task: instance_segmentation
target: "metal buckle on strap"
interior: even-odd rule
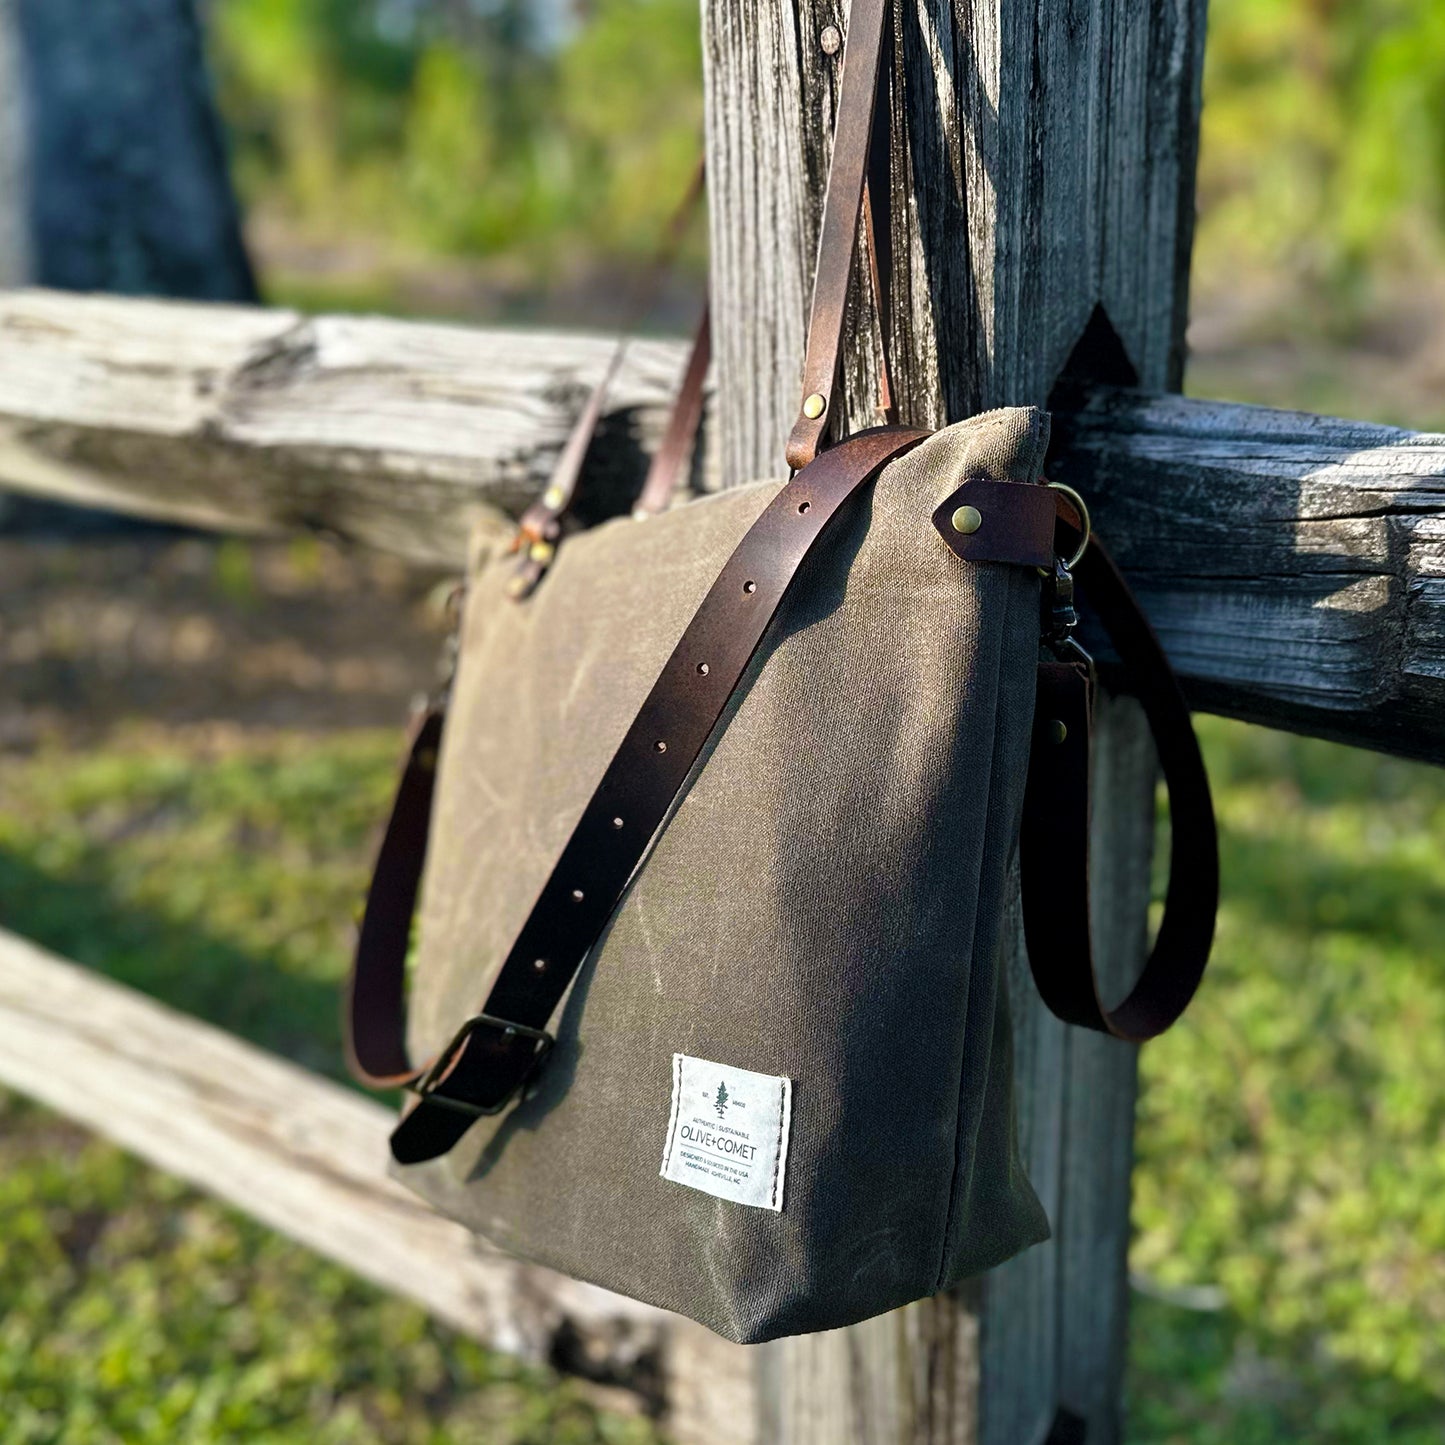
[[[498,1114],[528,1087],[554,1047],[555,1039],[549,1033],[483,1013],[470,1017],[413,1088],[421,1099],[477,1117]],[[460,1098],[442,1091],[462,1051],[474,1035],[489,1030],[500,1039],[512,1042],[490,1052],[486,1083],[490,1086],[484,1098]],[[517,1045],[530,1043],[530,1050],[525,1052]]]

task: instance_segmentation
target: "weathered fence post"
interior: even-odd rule
[[[892,345],[902,421],[937,425],[1001,403],[1046,403],[1066,378],[1177,389],[1181,374],[1205,0],[901,0],[892,71]],[[953,1298],[931,1301],[846,1331],[759,1347],[731,1368],[750,1372],[752,1418],[729,1428],[761,1445],[928,1445],[977,1440],[996,1445],[1076,1438],[1103,1445],[1119,1436],[1135,1057],[1129,1047],[1062,1029],[1037,1004],[1019,946],[1011,969],[1022,1123],[1031,1172],[1049,1210],[1057,1238]],[[781,472],[783,441],[797,401],[803,327],[846,21],[845,0],[703,0],[722,477],[727,484]],[[1143,958],[1155,767],[1131,704],[1113,706],[1102,732],[1097,897],[1101,949],[1123,982]],[[853,425],[868,424],[873,327],[865,313],[849,371]]]

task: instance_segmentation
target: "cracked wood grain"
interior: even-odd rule
[[[892,313],[880,327],[854,280],[854,345],[845,362],[849,427],[873,422],[876,334],[890,333],[901,420],[934,426],[998,404],[1046,403],[1061,379],[1178,388],[1182,359],[1204,11],[1202,0],[1108,0],[1091,7],[1055,0],[897,0],[898,32],[890,69]],[[939,1299],[832,1336],[761,1347],[756,1367],[759,1441],[788,1445],[863,1443],[1026,1445],[1044,1439],[1061,1407],[1084,1419],[1094,1445],[1118,1439],[1135,1053],[1114,1041],[1068,1036],[1015,977],[1016,1068],[1026,1159],[1055,1226],[1056,1240],[1001,1268],[960,1299]],[[823,28],[847,24],[841,0],[703,0],[720,457],[724,484],[777,472],[798,395],[804,324],[839,62],[821,49]],[[1135,710],[1125,702],[1103,724],[1099,752],[1112,803],[1099,816],[1098,940],[1113,986],[1126,981],[1142,960],[1155,768]]]
[[[363,318],[304,318],[291,312],[18,291],[0,294],[0,481],[38,493],[232,531],[318,529],[442,568],[460,566],[470,524],[488,518],[498,537],[538,490],[612,342],[606,337],[484,331]],[[1445,439],[1358,422],[1113,388],[1056,393],[1053,474],[1080,487],[1154,620],[1195,704],[1208,710],[1435,761],[1445,760]],[[616,504],[639,482],[685,356],[680,343],[652,340],[634,347],[589,469]]]
[[[1154,395],[1099,393],[1085,399],[1060,427],[1053,472],[1092,498],[1096,521],[1141,599],[1194,703],[1205,710],[1436,762],[1445,761],[1445,436],[1307,414]]]
[[[616,339],[529,331],[479,332],[441,325],[344,316],[305,318],[295,312],[22,291],[0,294],[0,484],[36,494],[232,531],[319,530],[443,567],[461,563],[470,527],[490,524],[499,534],[541,489],[578,412],[607,364]],[[683,366],[683,349],[672,342],[636,341],[630,346],[585,477],[589,495],[601,508],[621,509],[639,486]]]

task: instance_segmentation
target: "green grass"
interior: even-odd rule
[[[264,1441],[271,1445],[391,1445],[643,1445],[655,1436],[645,1422],[600,1416],[572,1385],[514,1364],[434,1325],[417,1309],[364,1286],[343,1271],[100,1143],[57,1125],[37,1110],[0,1098],[0,1442],[9,1445],[179,1445]]]
[[[1131,1441],[1245,1445],[1263,1441],[1439,1442],[1445,1422],[1445,972],[1440,967],[1445,926],[1445,772],[1314,741],[1200,719],[1222,827],[1224,908],[1211,973],[1184,1023],[1143,1052],[1133,1267],[1165,1286],[1210,1284],[1222,1294],[1223,1310],[1204,1316],[1150,1301],[1140,1306],[1132,1338]]]
[[[1130,1445],[1438,1442],[1445,1414],[1445,1023],[1445,772],[1207,719],[1201,725],[1223,822],[1225,906],[1212,974],[1185,1023],[1144,1052],[1133,1263],[1161,1292],[1207,1285],[1220,1308],[1202,1312],[1137,1298],[1129,1378]],[[650,1426],[597,1414],[567,1386],[500,1361],[263,1229],[13,1100],[0,1117],[0,1442],[485,1441],[490,1445],[650,1440]],[[0,917],[45,944],[326,1072],[340,1072],[335,996],[373,822],[380,814],[397,745],[390,735],[359,733],[243,744],[201,757],[172,743],[120,743],[88,756],[56,750],[0,764]]]
[[[646,1445],[658,1437],[647,1422],[598,1412],[571,1384],[489,1353],[297,1246],[18,1100],[0,1095],[0,1445],[208,1445],[240,1441],[416,1445]],[[324,1072],[341,1074],[337,991],[373,828],[382,811],[399,745],[396,736],[367,733],[261,743],[207,757],[157,744],[122,745],[89,756],[56,750],[0,763],[0,918],[43,944]]]

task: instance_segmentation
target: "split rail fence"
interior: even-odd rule
[[[1202,1],[906,0],[891,64],[890,315],[878,319],[859,293],[847,408],[857,423],[871,421],[875,339],[887,330],[904,420],[935,425],[1004,402],[1049,404],[1056,420],[1050,474],[1083,492],[1200,709],[1445,763],[1445,436],[1180,397],[1204,14]],[[0,1084],[26,1092],[497,1346],[645,1396],[681,1445],[1108,1445],[1119,1438],[1136,1051],[1064,1029],[1034,1001],[1020,942],[1011,957],[1021,1127],[1027,1165],[1052,1218],[1056,1238],[960,1291],[842,1331],[744,1349],[683,1321],[488,1253],[384,1179],[385,1109],[4,934],[0,933]],[[543,483],[581,402],[608,361],[611,339],[20,291],[0,294],[0,485],[240,534],[316,530],[439,568],[457,569],[473,524],[501,537]],[[829,0],[704,0],[716,364],[700,487],[776,474],[793,403],[840,51],[826,31],[846,19]],[[1132,702],[1109,702],[1098,753],[1096,925],[1116,983],[1126,983],[1144,951],[1156,766]],[[639,482],[682,365],[681,344],[640,340],[630,350],[588,468],[619,499]]]

